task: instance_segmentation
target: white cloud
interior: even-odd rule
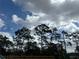
[[[40,17],[38,16],[30,16],[28,14],[26,20],[30,22],[31,23],[37,22],[38,21]]]
[[[12,19],[14,23],[19,24],[21,24],[23,26],[27,26],[28,28],[32,28],[31,29],[40,24],[46,24],[50,26],[55,23],[50,20],[48,20],[48,16],[46,14],[42,13],[33,13],[35,14],[31,16],[29,15],[26,16],[26,19],[22,19],[21,17],[18,17],[18,15],[12,15]]]
[[[66,1],[64,0],[50,0],[50,1],[52,4],[57,3],[62,3]]]
[[[50,18],[46,18],[46,15],[40,16],[42,14],[35,14],[31,16],[27,15],[26,19],[25,20],[21,18],[16,15],[17,18],[14,19],[21,19],[15,22],[17,24],[22,24],[20,25],[25,26],[30,29],[31,29],[31,30],[35,28],[35,26],[39,25],[40,24],[44,24],[48,25],[52,30],[52,28],[57,26],[59,29],[60,30],[65,30],[69,32],[74,32],[78,30],[79,30],[79,26],[78,28],[74,23],[74,22],[78,22],[78,20],[73,20],[73,19],[68,22],[63,20],[63,17],[61,17],[59,23],[58,21],[58,25],[55,25],[57,24],[53,21],[51,20],[47,20]],[[45,18],[44,19],[44,17],[45,17]]]
[[[4,25],[5,27],[5,22],[0,18],[0,27],[1,29]]]
[[[23,7],[23,10],[26,11],[28,10],[32,12],[34,12],[39,14],[39,12],[43,13],[49,16],[47,18],[49,18],[49,20],[51,20],[55,22],[58,24],[59,21],[61,16],[65,17],[63,19],[64,21],[69,22],[69,20],[76,18],[78,19],[77,17],[79,17],[79,12],[78,11],[79,11],[79,6],[78,5],[79,5],[79,1],[78,0],[16,0],[16,2],[15,3],[21,6],[21,7]],[[52,4],[51,4],[52,3]],[[57,5],[58,4],[58,5]],[[50,18],[49,17],[50,17]]]
[[[16,2],[16,0],[11,0],[14,2]]]
[[[12,17],[12,21],[16,24],[21,24],[23,21],[23,19],[19,17],[17,16],[19,15],[13,14]]]
[[[12,18],[13,22],[15,22],[16,23],[21,21],[23,19],[14,14],[13,16],[12,14]]]
[[[73,23],[74,21],[68,24],[64,25],[63,25],[59,27],[59,30],[64,30],[68,32],[72,32],[70,33],[75,32],[79,30],[79,27],[78,27]]]
[[[64,21],[60,21],[59,24],[60,26],[63,25],[69,24],[68,23]]]

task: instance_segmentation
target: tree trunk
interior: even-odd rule
[[[43,44],[42,46],[43,42],[42,41],[43,39],[41,35],[41,51],[43,48]]]
[[[64,33],[63,36],[63,37],[65,49],[66,51],[66,42],[64,37]]]

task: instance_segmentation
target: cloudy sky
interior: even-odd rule
[[[18,29],[24,26],[28,27],[28,28],[32,29],[39,24],[43,24],[42,23],[46,24],[50,27],[52,28],[53,27],[59,27],[57,28],[62,29],[72,32],[78,30],[79,30],[79,0],[0,0],[0,33],[2,33],[6,35],[8,34],[8,36],[14,35],[14,32]]]

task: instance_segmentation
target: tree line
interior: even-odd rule
[[[1,35],[0,36],[0,52],[1,50],[0,54],[6,55],[4,54],[8,55],[12,55],[10,54],[15,55],[50,55],[48,56],[52,55],[56,55],[54,56],[58,55],[62,55],[62,56],[66,54],[67,53],[66,49],[67,43],[68,45],[72,46],[72,43],[71,42],[67,42],[66,44],[66,40],[64,39],[73,40],[76,44],[76,50],[75,51],[79,52],[79,48],[78,44],[79,38],[79,32],[78,31],[71,33],[69,33],[63,30],[63,31],[60,32],[62,33],[59,33],[57,28],[55,26],[52,30],[51,28],[44,24],[40,24],[42,25],[37,25],[33,30],[34,33],[31,32],[33,31],[27,28],[28,27],[24,27],[20,29],[19,28],[16,32],[15,30],[15,36],[13,38],[13,42],[8,39],[8,37]],[[53,40],[56,40],[58,43],[57,44],[53,43]],[[35,39],[36,38],[38,39]]]

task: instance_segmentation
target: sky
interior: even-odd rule
[[[75,32],[73,31],[79,30],[79,0],[0,0],[0,33],[4,35],[7,35],[11,40],[11,35],[14,35],[14,32],[20,28],[24,26],[30,29],[32,29],[36,26],[40,24],[46,24],[51,28],[56,27],[60,29],[61,30],[65,30],[71,32]]]

